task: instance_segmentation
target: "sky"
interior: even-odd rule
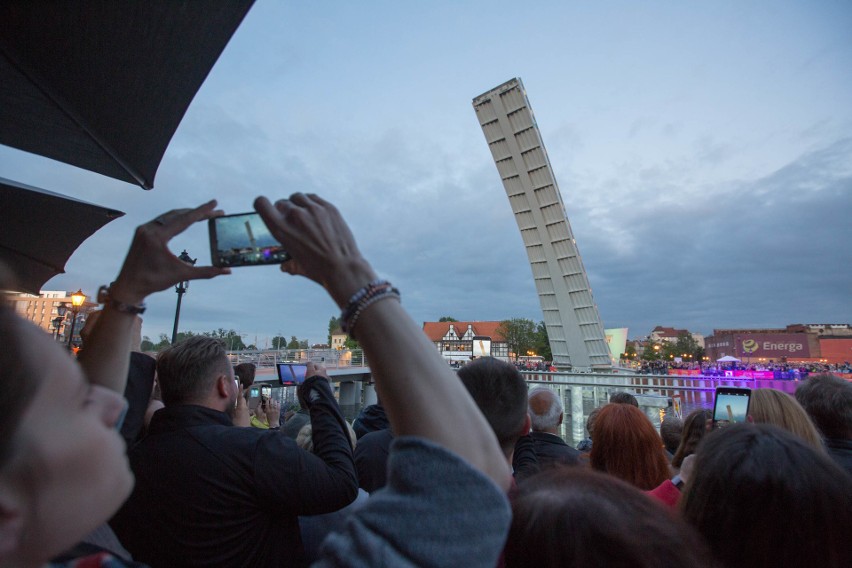
[[[449,316],[461,320],[543,319],[519,230],[470,101],[515,76],[524,81],[605,328],[628,327],[630,339],[646,336],[658,324],[710,335],[714,328],[777,328],[793,323],[852,323],[852,33],[852,4],[844,1],[585,2],[577,1],[286,2],[257,0],[196,96],[162,160],[152,191],[13,149],[0,146],[0,176],[127,212],[83,243],[45,290],[82,290],[91,295],[116,276],[135,227],[170,209],[194,206],[214,197],[228,214],[249,211],[256,195],[283,198],[296,191],[317,193],[337,205],[351,226],[363,255],[401,291],[404,305],[417,323]],[[181,330],[235,329],[262,349],[276,334],[325,343],[329,318],[339,310],[318,285],[268,266],[235,268],[232,275],[191,284],[181,306]],[[171,333],[177,296],[171,288],[149,297],[142,333],[151,338]],[[171,249],[210,264],[207,228],[201,223],[171,241]]]

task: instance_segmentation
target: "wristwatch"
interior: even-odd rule
[[[679,490],[683,490],[682,489],[684,485],[684,481],[679,474],[674,476],[671,480],[672,484]]]
[[[98,289],[97,299],[97,303],[107,305],[116,311],[133,315],[141,315],[147,310],[144,302],[138,305],[127,304],[110,297],[110,287],[103,285]]]

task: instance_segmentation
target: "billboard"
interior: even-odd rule
[[[772,334],[750,333],[734,334],[734,352],[740,359],[755,359],[759,358],[772,359],[779,359],[783,357],[796,359],[801,358],[810,358],[811,354],[807,334],[799,333],[780,333]]]

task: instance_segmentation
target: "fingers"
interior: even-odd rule
[[[211,218],[221,216],[224,214],[221,210],[216,210],[216,200],[212,200],[193,209],[179,209],[170,211],[160,216],[154,220],[155,224],[162,226],[167,238],[170,239],[176,235],[181,233],[194,223]]]
[[[186,280],[210,279],[220,275],[231,274],[231,268],[223,267],[203,266],[205,267],[191,267],[190,273]]]

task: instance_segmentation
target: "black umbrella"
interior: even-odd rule
[[[0,262],[11,268],[17,280],[15,290],[38,294],[42,285],[53,276],[64,272],[65,263],[82,242],[113,219],[123,216],[123,212],[88,203],[41,189],[0,178],[0,211],[3,217],[0,227]]]
[[[3,0],[0,4],[0,143],[34,153],[151,189],[163,155],[188,106],[254,0],[152,0],[132,2],[105,0]]]

